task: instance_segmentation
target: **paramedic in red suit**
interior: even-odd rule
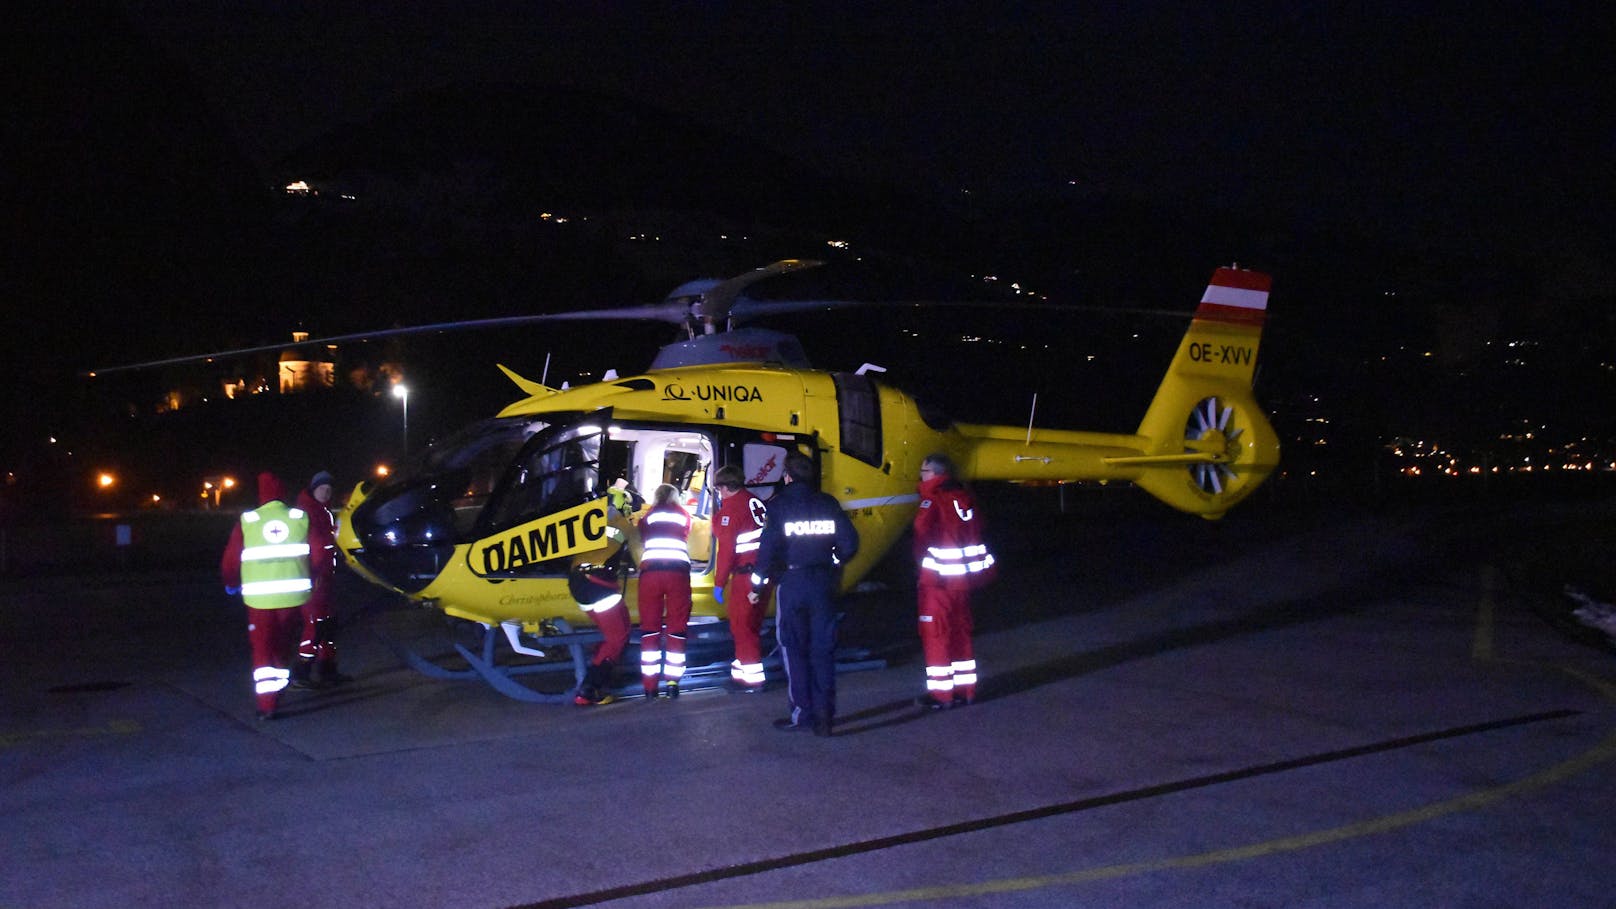
[[[627,605],[622,595],[621,568],[631,528],[627,516],[609,504],[605,546],[599,550],[574,556],[569,573],[569,589],[581,610],[590,616],[602,636],[573,700],[579,706],[605,705],[616,701],[614,672],[629,639],[631,624]]]
[[[329,508],[335,480],[329,472],[319,471],[299,494],[296,505],[309,515],[310,566],[313,577],[313,590],[301,610],[304,622],[297,660],[292,669],[293,685],[305,684],[316,687],[350,681],[337,670],[337,648],[334,640],[335,620],[331,597],[337,562],[335,520]]]
[[[991,581],[997,570],[983,540],[981,519],[972,493],[956,477],[956,469],[947,455],[937,453],[927,456],[922,463],[918,488],[920,502],[914,521],[914,554],[918,567],[918,629],[926,664],[927,694],[917,701],[928,709],[942,709],[974,702],[978,675],[972,641],[973,625],[970,604],[970,591]]]
[[[715,598],[726,607],[734,648],[730,685],[731,690],[746,693],[762,691],[765,681],[760,636],[762,620],[769,606],[770,596],[767,588],[760,590],[756,603],[752,602],[752,577],[766,512],[764,503],[746,489],[742,470],[734,465],[727,465],[716,471],[714,483],[721,502],[713,518],[713,540],[716,554],[713,587]]]
[[[641,626],[641,662],[642,684],[648,699],[656,696],[659,678],[667,683],[663,696],[677,699],[685,665],[686,631],[691,610],[690,559],[688,541],[691,519],[680,503],[678,487],[663,483],[654,490],[652,506],[640,520],[638,525],[643,546],[639,569],[637,600]]]
[[[266,472],[258,476],[259,507],[244,513],[234,528],[221,561],[221,575],[228,594],[241,594],[246,604],[258,719],[275,719],[279,694],[289,684],[292,653],[302,619],[301,608],[312,587],[308,547],[308,514],[284,503],[284,486],[274,474]]]

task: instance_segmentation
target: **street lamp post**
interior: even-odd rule
[[[393,395],[400,399],[402,407],[402,422],[403,450],[400,457],[407,455],[408,449],[408,402],[409,390],[406,385],[400,383],[394,385],[392,391]]]

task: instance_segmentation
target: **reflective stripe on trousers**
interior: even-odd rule
[[[255,690],[255,694],[269,694],[276,693],[284,689],[289,685],[290,677],[290,670],[269,666],[255,668],[253,675]]]

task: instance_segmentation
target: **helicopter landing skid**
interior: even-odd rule
[[[522,632],[518,623],[509,622],[496,626],[478,623],[482,629],[479,655],[457,641],[452,646],[467,667],[458,669],[443,666],[384,636],[382,640],[409,666],[427,677],[443,680],[482,680],[499,693],[516,700],[531,703],[572,703],[588,671],[588,651],[603,638],[597,630],[573,631],[565,621],[557,620],[546,625],[548,632],[539,636]],[[688,666],[681,680],[680,690],[687,692],[721,688],[730,681],[730,663],[726,660]],[[886,667],[885,659],[872,659],[867,649],[842,649],[836,655],[838,673]],[[496,660],[497,645],[503,637],[514,654],[543,658],[553,649],[565,647],[571,658],[569,662],[558,661],[506,664]],[[558,673],[572,669],[572,683],[562,691],[540,691],[517,680],[517,676]],[[726,624],[716,622],[691,625],[690,638],[693,645],[727,644],[730,640]],[[763,664],[768,678],[779,679],[785,671],[777,649],[764,657]],[[641,696],[642,686],[637,679],[612,690],[619,699]],[[631,639],[637,644],[641,631],[634,629]]]
[[[543,648],[566,647],[572,660],[508,664],[499,662],[496,657],[498,642],[504,637],[514,653],[532,657],[546,657],[548,650],[524,645],[519,626],[512,622],[495,626],[478,623],[482,630],[479,655],[461,643],[452,644],[466,668],[449,668],[384,635],[377,635],[406,665],[427,677],[442,680],[482,680],[507,697],[532,703],[570,703],[587,670],[587,645],[600,640],[600,634],[591,631],[573,632],[563,621],[557,628],[558,633],[539,637],[527,636]],[[573,672],[570,684],[563,691],[541,691],[516,681],[516,676],[560,673],[569,669]]]

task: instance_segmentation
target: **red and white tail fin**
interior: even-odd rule
[[[1195,318],[1261,328],[1264,323],[1272,278],[1268,274],[1230,267],[1217,268],[1196,312]]]

